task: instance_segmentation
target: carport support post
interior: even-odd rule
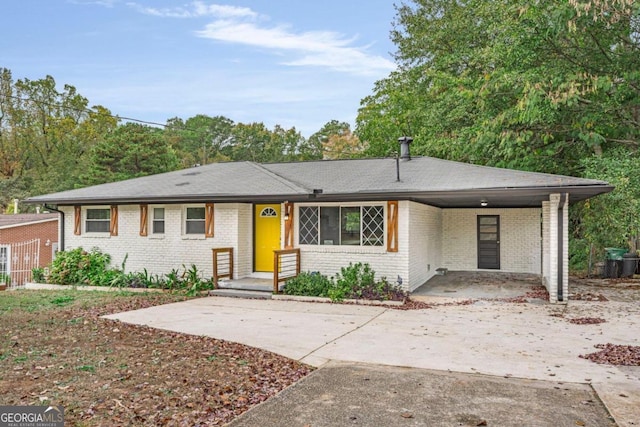
[[[548,223],[546,227],[543,226],[543,247],[545,251],[548,251],[548,255],[543,256],[543,260],[548,262],[548,266],[543,266],[544,281],[550,296],[550,302],[555,303],[567,303],[568,290],[568,194],[564,193],[562,194],[550,194],[548,206],[543,205],[543,221],[548,219]]]

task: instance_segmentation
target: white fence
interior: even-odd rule
[[[40,239],[33,239],[33,240],[7,245],[0,245],[0,281],[4,283],[6,277],[10,277],[10,286],[20,286],[27,282],[31,281],[33,268],[38,267],[40,252]]]

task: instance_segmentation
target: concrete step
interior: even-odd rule
[[[209,291],[209,295],[211,296],[234,297],[238,298],[259,299],[271,299],[272,293],[270,292],[254,290],[228,289],[217,289]]]

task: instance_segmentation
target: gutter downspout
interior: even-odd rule
[[[557,298],[559,302],[564,302],[563,287],[563,279],[564,273],[563,269],[564,263],[564,215],[564,207],[566,200],[566,193],[561,193],[558,208],[558,224],[557,228],[558,234],[558,261],[557,270],[558,274],[557,279]]]
[[[63,211],[57,209],[47,205],[48,204],[44,204],[44,207],[49,210],[57,212],[61,215],[60,230],[60,234],[59,251],[64,251],[65,235],[65,215]]]

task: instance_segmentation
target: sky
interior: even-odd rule
[[[3,0],[0,10],[0,66],[11,70],[14,80],[26,78],[32,80],[53,76],[60,91],[66,83],[73,86],[93,105],[102,105],[118,116],[162,123],[175,116],[184,119],[197,115],[222,116],[241,123],[262,122],[271,129],[277,124],[286,128],[294,127],[307,138],[332,119],[354,124],[361,99],[373,93],[375,83],[395,69],[392,53],[396,50],[389,37],[395,12],[392,0],[231,0],[224,1],[113,0]]]

